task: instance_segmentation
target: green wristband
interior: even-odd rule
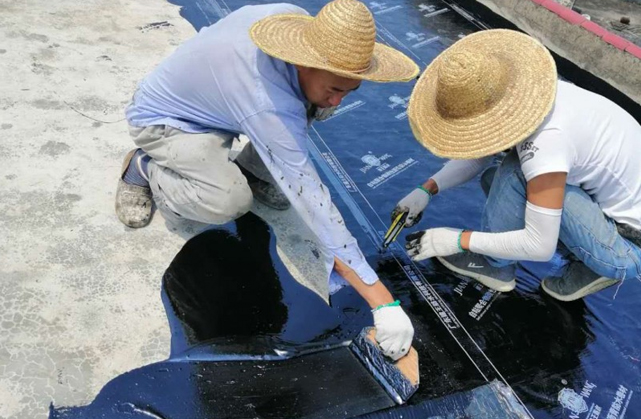
[[[400,306],[400,301],[398,300],[396,300],[393,302],[380,305],[370,311],[374,312],[385,307],[398,306]]]
[[[465,232],[465,230],[461,230],[461,231],[458,236],[457,243],[458,248],[462,253],[465,252],[466,252],[466,250],[462,248],[461,241],[463,232]]]
[[[423,191],[428,194],[429,198],[431,199],[433,196],[433,194],[427,189],[423,187],[424,186],[420,184],[416,187],[419,189]]]

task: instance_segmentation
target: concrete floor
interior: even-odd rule
[[[172,235],[158,215],[149,227],[139,230],[128,229],[118,222],[112,207],[122,157],[132,146],[123,112],[138,81],[181,42],[195,33],[192,27],[179,16],[179,9],[165,0],[55,0],[0,0],[0,209],[0,418],[34,419],[47,417],[49,402],[69,406],[89,403],[106,382],[125,371],[166,358],[169,351],[169,332],[159,293],[161,275],[190,234],[187,229]],[[312,255],[313,244],[297,216],[290,211],[278,214],[256,206],[255,210],[276,228],[280,253],[296,278],[326,296],[325,277],[318,262]]]
[[[590,16],[591,20],[606,29],[618,35],[623,37],[641,47],[641,4],[620,0],[567,0],[572,2],[574,9]],[[630,23],[626,25],[620,23],[620,19],[624,16],[630,18]]]

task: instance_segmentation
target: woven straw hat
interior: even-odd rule
[[[267,54],[293,64],[325,70],[344,77],[382,82],[407,81],[415,78],[419,72],[419,68],[409,57],[394,49],[375,42],[376,29],[372,14],[364,4],[355,0],[334,0],[323,7],[316,17],[298,14],[284,14],[267,17],[254,24],[250,30],[250,36],[257,46]]]
[[[547,49],[533,38],[519,32],[499,29],[482,31],[466,36],[441,53],[427,68],[413,90],[408,109],[410,124],[415,137],[435,155],[455,159],[472,159],[491,155],[513,146],[531,135],[539,126],[552,108],[556,94],[557,76],[555,62]]]

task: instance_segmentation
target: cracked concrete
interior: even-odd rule
[[[0,0],[0,74],[3,80],[0,91],[0,253],[0,418],[27,419],[47,418],[49,402],[69,406],[89,403],[107,381],[129,370],[166,358],[169,351],[169,332],[159,293],[161,276],[190,233],[171,234],[158,214],[147,228],[132,231],[118,222],[112,207],[121,160],[132,146],[123,113],[138,81],[179,44],[193,34],[193,28],[179,16],[179,8],[163,0],[92,0],[86,1]],[[300,281],[326,296],[327,287],[310,234],[291,210],[279,214],[256,205],[254,210],[275,226],[281,256]]]

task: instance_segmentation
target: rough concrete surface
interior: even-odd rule
[[[592,21],[606,29],[629,40],[637,45],[641,46],[641,5],[630,1],[614,0],[572,0],[574,9],[580,13],[589,15]],[[630,19],[630,24],[622,24],[620,21],[623,16]]]
[[[641,60],[630,53],[620,50],[605,42],[593,33],[579,26],[569,23],[556,14],[539,5],[531,0],[476,0],[494,12],[513,23],[520,29],[539,40],[551,50],[605,81],[638,103],[641,103]]]
[[[161,275],[190,234],[171,234],[158,214],[149,227],[135,231],[120,224],[112,208],[122,157],[132,146],[123,112],[138,81],[181,42],[195,32],[179,15],[179,8],[163,0],[55,0],[0,0],[0,190],[0,418],[27,419],[47,417],[49,404],[74,405],[89,403],[107,381],[131,369],[166,358],[169,351],[169,331],[159,293]],[[323,295],[327,292],[321,266],[312,254],[315,246],[293,211],[278,214],[256,207],[261,216],[275,224],[281,254],[294,274]]]

